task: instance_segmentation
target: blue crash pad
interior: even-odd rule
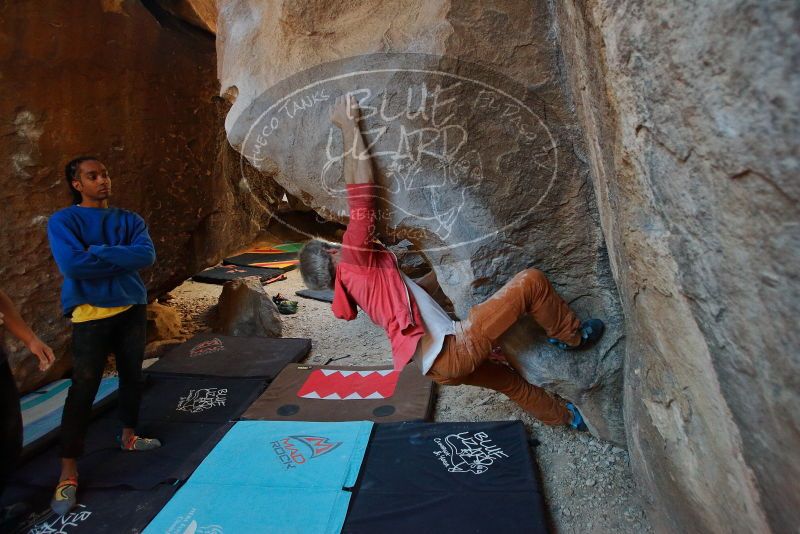
[[[69,378],[56,381],[28,394],[21,398],[20,403],[24,428],[23,429],[23,446],[27,448],[36,442],[41,443],[53,435],[60,426],[62,413],[68,390],[72,382]],[[94,403],[95,408],[99,408],[100,405],[111,401],[118,389],[119,381],[117,377],[102,378]]]
[[[372,428],[372,422],[341,422],[331,423],[268,421],[244,421],[236,423],[205,459],[190,478],[146,529],[146,533],[201,531],[212,526],[223,532],[335,533],[340,531],[346,515],[351,488],[356,482]]]

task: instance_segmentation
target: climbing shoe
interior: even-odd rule
[[[62,516],[66,514],[77,505],[77,501],[76,497],[77,491],[77,478],[68,478],[59,482],[56,488],[50,504],[51,510],[57,515]]]
[[[297,301],[288,300],[280,294],[278,294],[274,296],[273,295],[272,299],[281,314],[295,314],[297,311],[298,305]]]
[[[580,350],[588,348],[596,343],[603,335],[605,326],[602,320],[598,319],[590,319],[583,322],[579,328],[579,332],[581,337],[580,342],[577,346],[571,346],[564,342],[554,338],[548,338],[547,342],[563,350]]]
[[[152,438],[143,438],[134,434],[130,439],[123,441],[120,437],[120,446],[122,450],[131,451],[145,451],[154,449],[160,447],[161,443],[158,439]]]
[[[588,431],[588,428],[584,421],[582,416],[577,408],[571,403],[567,403],[566,406],[568,410],[572,413],[572,419],[569,425],[573,428],[580,431]]]

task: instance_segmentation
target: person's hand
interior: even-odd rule
[[[360,111],[357,101],[350,95],[344,95],[336,98],[330,112],[330,119],[333,124],[343,130],[356,126],[360,117]]]
[[[36,356],[39,361],[39,368],[42,372],[46,370],[53,364],[55,357],[53,351],[48,345],[41,341],[38,337],[34,337],[27,345],[28,349]]]

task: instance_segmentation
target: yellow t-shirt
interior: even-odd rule
[[[98,307],[87,304],[82,304],[73,309],[72,316],[72,323],[79,323],[108,318],[119,314],[127,310],[133,306],[129,305],[114,307]]]

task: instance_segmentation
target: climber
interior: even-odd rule
[[[59,515],[65,514],[77,504],[77,459],[83,452],[93,401],[98,389],[108,353],[114,353],[119,377],[119,414],[123,428],[119,445],[125,451],[146,451],[160,446],[159,440],[140,437],[135,434],[141,394],[141,367],[146,339],[146,312],[147,292],[138,271],[155,262],[154,247],[142,218],[133,212],[107,206],[111,193],[111,180],[105,166],[94,157],[80,157],[69,162],[64,170],[74,204],[51,215],[47,230],[53,256],[64,278],[61,295],[62,311],[72,320],[73,375],[63,411],[60,437],[61,475],[51,503],[52,510]]]
[[[2,441],[0,441],[0,496],[5,488],[6,480],[14,468],[22,449],[23,437],[23,429],[18,392],[2,342],[0,340],[0,420]],[[54,354],[51,348],[39,339],[21,316],[5,292],[0,289],[0,327],[5,326],[11,334],[21,341],[38,360],[41,372],[47,370],[54,361]],[[0,509],[0,531],[4,531],[14,520],[28,511],[22,503],[17,503]]]
[[[344,172],[350,210],[350,222],[341,245],[313,239],[300,252],[300,271],[306,285],[313,289],[334,289],[333,311],[336,317],[352,321],[356,316],[358,305],[372,320],[386,331],[391,343],[395,369],[401,369],[413,358],[418,362],[424,373],[438,383],[448,385],[467,384],[485,387],[504,393],[529,413],[544,423],[552,425],[566,424],[585,430],[584,420],[576,407],[527,382],[509,366],[492,362],[493,350],[502,334],[523,314],[530,314],[547,332],[550,343],[563,350],[584,349],[597,342],[603,334],[605,324],[597,318],[581,323],[540,270],[528,269],[518,274],[486,301],[472,308],[466,321],[454,322],[424,290],[400,271],[394,255],[375,240],[376,195],[371,158],[366,148],[359,124],[360,112],[357,103],[348,96],[337,98],[331,112],[331,120],[342,132],[345,147]]]

